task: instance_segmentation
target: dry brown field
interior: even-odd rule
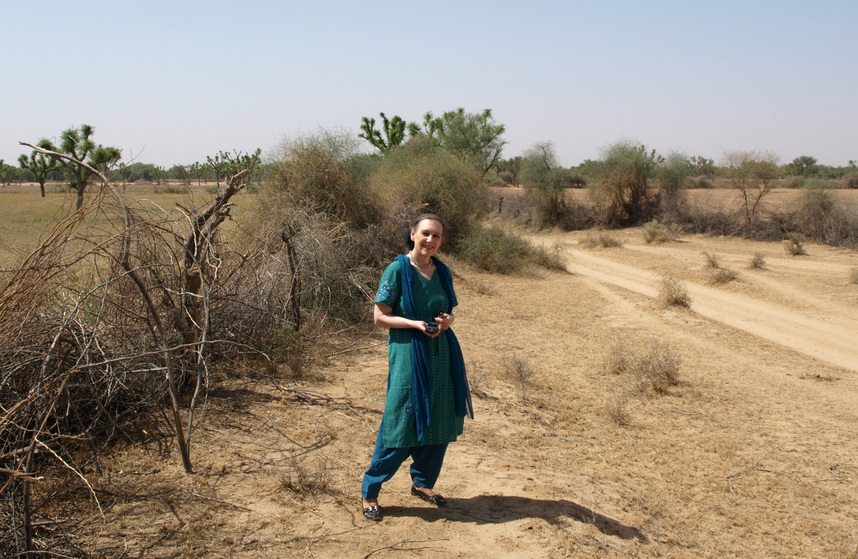
[[[232,378],[218,374],[192,446],[196,474],[184,475],[179,457],[154,442],[115,450],[99,472],[85,472],[100,498],[103,516],[90,499],[79,512],[89,520],[75,541],[98,557],[498,557],[502,558],[621,557],[858,557],[858,286],[853,279],[858,253],[808,243],[806,256],[788,256],[780,244],[694,235],[661,245],[646,245],[639,228],[612,232],[622,247],[587,248],[587,232],[530,234],[531,241],[559,249],[568,267],[565,273],[533,270],[514,276],[490,275],[449,258],[460,302],[455,326],[468,363],[476,414],[459,441],[451,445],[437,490],[451,501],[448,509],[436,509],[410,496],[406,466],[386,485],[380,497],[386,516],[379,524],[365,520],[360,513],[359,483],[370,458],[383,406],[386,378],[386,331],[344,332],[328,342],[315,369],[301,380],[232,371]],[[640,357],[658,346],[680,359],[679,382],[662,394],[642,389],[633,375],[607,371],[619,343]],[[689,308],[661,306],[657,288],[664,273],[683,281],[692,300]],[[736,280],[712,284],[703,251],[717,256],[722,268],[736,271]],[[755,253],[764,255],[765,268],[750,268],[747,264]],[[533,376],[522,375],[515,363],[529,366]],[[617,422],[619,405],[626,421]]]

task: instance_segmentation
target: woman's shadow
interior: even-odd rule
[[[385,516],[418,516],[427,521],[444,519],[448,521],[471,522],[478,524],[499,524],[529,518],[541,518],[552,524],[558,524],[565,518],[588,524],[592,524],[604,534],[627,540],[632,539],[646,541],[645,535],[637,528],[625,525],[614,519],[595,512],[588,508],[568,500],[549,500],[512,496],[479,495],[474,497],[461,499],[448,498],[449,506],[444,508],[428,508],[424,506],[406,507],[398,506],[384,507]]]

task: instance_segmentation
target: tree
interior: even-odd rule
[[[649,181],[654,177],[658,167],[664,159],[653,150],[648,151],[644,145],[623,140],[606,148],[601,185],[606,192],[615,209],[619,211],[621,215],[614,215],[614,219],[629,225],[635,225],[650,217],[648,210],[653,204]]]
[[[568,185],[564,178],[568,175],[558,166],[554,145],[550,142],[540,142],[535,144],[524,153],[521,159],[519,177],[522,185],[536,201],[542,214],[541,219],[544,225],[553,225],[559,223],[566,212],[565,189]]]
[[[59,152],[68,156],[75,161],[61,160],[60,164],[69,182],[71,189],[75,190],[77,194],[76,208],[80,210],[83,200],[84,192],[94,174],[91,169],[76,162],[85,162],[90,167],[97,170],[103,174],[108,175],[111,168],[121,157],[121,151],[117,148],[97,145],[92,141],[91,137],[95,129],[91,125],[83,124],[79,129],[71,128],[63,132],[59,148]]]
[[[4,160],[0,159],[0,183],[3,187],[7,186],[12,179],[16,176],[17,169],[15,167],[5,164]]]
[[[500,158],[504,146],[507,142],[502,137],[505,131],[505,126],[495,122],[490,109],[486,109],[479,113],[466,113],[464,108],[459,108],[454,111],[445,112],[441,118],[440,128],[436,128],[440,145],[452,153],[474,164],[483,176],[495,165]],[[429,124],[437,126],[437,121],[431,119],[431,113],[427,113]]]
[[[708,159],[702,156],[691,156],[689,159],[693,172],[698,176],[702,176],[711,177],[715,175],[716,169],[713,159]]]
[[[384,135],[382,131],[375,128],[376,122],[374,118],[363,117],[361,127],[362,133],[358,136],[368,141],[385,155],[393,149],[401,144],[405,137],[406,122],[396,114],[390,121],[382,111],[381,114]]]
[[[23,169],[29,170],[34,176],[40,187],[41,197],[45,198],[45,185],[50,174],[60,166],[59,161],[40,152],[34,150],[28,159],[26,154],[19,155],[19,166]],[[37,144],[38,147],[52,151],[57,151],[57,149],[48,139],[41,139]]]
[[[797,157],[790,163],[786,167],[787,174],[795,176],[808,177],[815,175],[818,170],[817,159],[813,157],[805,155]]]
[[[522,156],[517,156],[507,159],[501,159],[497,161],[496,166],[499,176],[510,184],[515,185],[519,183],[518,177],[520,172],[522,160]]]
[[[240,151],[236,151],[232,154],[225,151],[221,151],[213,157],[207,156],[208,167],[213,170],[219,189],[222,176],[226,184],[230,184],[233,177],[246,170],[249,172],[242,174],[241,187],[248,186],[252,181],[255,172],[261,160],[261,149],[257,149],[253,154],[244,154]]]
[[[752,151],[731,151],[723,153],[722,164],[733,187],[740,191],[746,225],[749,230],[754,226],[755,218],[760,202],[771,191],[771,183],[778,175],[779,156],[772,152]]]
[[[668,209],[674,209],[676,208],[685,187],[685,183],[692,170],[692,165],[688,158],[684,153],[678,152],[671,152],[659,167],[658,171],[659,185],[663,200],[662,201]]]

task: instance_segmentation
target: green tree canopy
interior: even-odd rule
[[[391,150],[400,145],[405,138],[406,122],[396,114],[392,119],[388,119],[382,111],[380,115],[382,119],[383,132],[375,128],[376,122],[374,118],[363,117],[362,120],[360,137],[368,141],[384,154],[388,154]]]
[[[40,187],[41,193],[41,197],[45,197],[45,185],[50,174],[59,167],[59,161],[38,151],[34,150],[29,157],[25,154],[19,155],[19,166],[23,169],[29,170],[34,176]],[[36,145],[41,148],[52,151],[57,151],[57,149],[48,139],[41,139]]]
[[[106,147],[99,144],[95,144],[91,138],[95,130],[91,125],[83,124],[79,129],[71,128],[64,131],[61,137],[59,151],[76,161],[61,160],[60,163],[72,189],[76,191],[77,195],[76,208],[80,208],[83,201],[84,192],[94,172],[76,162],[84,162],[94,169],[104,173],[109,171],[111,167],[121,159],[121,151],[114,147]]]

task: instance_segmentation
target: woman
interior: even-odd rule
[[[386,403],[371,464],[364,477],[362,489],[363,515],[370,520],[380,520],[383,516],[378,504],[378,495],[382,484],[390,479],[405,460],[411,455],[412,495],[440,507],[447,506],[446,500],[432,490],[440,472],[448,443],[462,433],[465,414],[474,416],[461,351],[451,326],[454,321],[452,310],[457,304],[449,269],[435,256],[445,237],[446,227],[441,217],[424,213],[413,220],[408,239],[409,252],[396,258],[384,271],[374,305],[374,323],[389,329],[389,371]]]

